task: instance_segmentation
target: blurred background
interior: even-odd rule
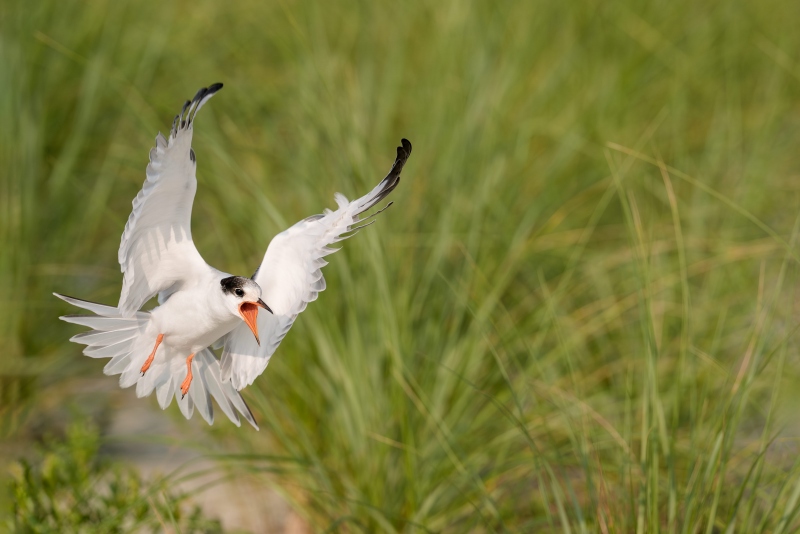
[[[0,472],[3,526],[18,532],[123,532],[138,529],[177,532],[792,532],[800,528],[800,389],[798,264],[800,221],[800,3],[787,1],[507,2],[437,0],[304,2],[293,0],[227,2],[5,1],[0,6]],[[271,237],[297,220],[331,207],[337,190],[352,198],[369,190],[388,170],[401,136],[415,145],[391,209],[329,259],[327,291],[302,314],[261,378],[243,392],[262,429],[237,428],[218,413],[213,427],[123,389],[68,339],[81,329],[56,319],[71,310],[52,291],[114,305],[122,284],[115,252],[158,131],[166,132],[184,100],[214,81],[226,86],[200,114],[194,136],[199,185],[193,213],[194,240],[205,260],[224,271],[248,275],[258,265]]]

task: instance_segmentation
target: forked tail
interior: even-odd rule
[[[221,381],[219,362],[210,350],[206,349],[196,354],[192,362],[192,370],[195,377],[187,396],[181,400],[179,385],[183,379],[181,370],[185,373],[185,365],[173,366],[170,361],[158,362],[144,377],[140,372],[141,366],[154,341],[145,339],[145,333],[150,320],[150,313],[141,311],[137,312],[131,317],[123,317],[117,308],[54,293],[59,298],[75,306],[92,312],[97,315],[67,315],[59,318],[64,321],[88,327],[93,329],[76,335],[69,340],[86,346],[84,354],[93,358],[111,358],[104,368],[105,375],[120,375],[120,385],[125,388],[136,384],[137,396],[148,396],[155,390],[161,408],[166,410],[174,396],[182,412],[187,419],[191,418],[195,407],[209,424],[213,424],[214,417],[211,396],[215,399],[220,408],[233,423],[240,427],[239,412],[254,427],[258,429],[257,423],[244,400],[229,380]]]

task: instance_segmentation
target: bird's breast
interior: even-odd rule
[[[159,333],[164,334],[163,343],[183,353],[194,353],[207,347],[232,330],[238,325],[239,320],[224,309],[214,311],[213,307],[202,304],[203,299],[185,298],[189,296],[176,293],[171,296],[167,302],[152,311]]]

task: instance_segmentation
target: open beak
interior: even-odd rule
[[[258,344],[260,344],[257,321],[258,311],[258,307],[262,307],[272,313],[272,311],[260,298],[256,303],[250,302],[243,302],[239,307],[239,311],[244,321],[252,331]]]
[[[274,313],[271,309],[263,300],[259,298],[256,304],[257,304],[261,307],[274,314]]]

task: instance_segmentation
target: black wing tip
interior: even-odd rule
[[[204,102],[223,87],[223,83],[214,83],[207,87],[200,88],[191,100],[187,100],[173,122],[172,128],[170,134],[176,136],[179,130],[183,130],[192,125],[195,115]]]
[[[192,99],[191,103],[195,103],[202,99],[207,93],[208,92],[208,88],[204,87],[198,90],[195,95]]]
[[[402,168],[406,161],[410,156],[412,150],[412,146],[410,142],[405,138],[401,138],[401,146],[397,146],[397,153],[396,158],[395,165],[400,165],[400,169],[396,169],[398,173]]]
[[[396,159],[392,169],[390,172],[390,176],[395,175],[399,178],[399,174],[410,155],[412,150],[412,146],[409,140],[405,138],[401,138],[401,146],[398,146]]]
[[[412,149],[412,145],[408,139],[402,137],[401,142],[401,146],[397,147],[397,152],[396,159],[389,172],[380,185],[382,186],[378,193],[359,208],[361,213],[370,209],[385,198],[399,185],[401,172],[411,153]]]
[[[204,97],[212,95],[219,91],[223,87],[223,83],[214,83],[207,87],[200,88],[197,92],[193,98],[191,102],[194,103],[198,102],[204,98]]]

